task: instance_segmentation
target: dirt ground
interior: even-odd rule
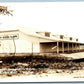
[[[65,56],[61,54],[54,56],[56,55],[52,56],[38,56],[20,57],[16,58],[18,57],[8,58],[0,59],[1,60],[0,67],[0,81],[11,82],[37,82],[41,81],[39,82],[48,81],[46,82],[51,81],[72,81],[70,80],[75,81],[81,81],[79,80],[83,81],[84,75],[84,59],[82,58],[78,59],[72,59],[72,55],[76,57],[77,56],[81,57],[80,56],[80,54],[83,58],[84,53],[84,52],[80,52],[82,53],[64,54],[67,56]],[[71,59],[69,59],[70,57]]]

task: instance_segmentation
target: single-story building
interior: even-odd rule
[[[18,54],[16,53],[58,53],[62,52],[60,53],[68,52],[83,51],[84,49],[84,43],[80,43],[77,38],[69,37],[62,35],[53,34],[50,32],[37,31],[37,30],[35,31],[30,29],[25,32],[23,31],[25,30],[23,27],[21,31],[20,29],[22,28],[19,26],[17,26],[17,29],[13,30],[14,29],[10,30],[5,30],[0,31],[0,54],[8,53],[9,54],[14,53]]]

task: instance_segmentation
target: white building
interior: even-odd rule
[[[84,44],[77,41],[79,40],[71,37],[69,37],[62,35],[56,35],[49,32],[45,32],[36,30],[32,30],[31,28],[27,28],[27,30],[19,26],[14,26],[17,27],[15,30],[3,30],[5,31],[1,30],[0,33],[0,52],[3,56],[5,55],[9,55],[9,54],[11,55],[13,53],[17,53],[15,54],[20,53],[18,54],[24,53],[28,54],[29,53],[50,53],[57,52],[55,53],[63,52],[63,53],[67,51],[67,52],[74,51],[79,51],[84,50]]]

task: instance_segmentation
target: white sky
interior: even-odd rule
[[[0,23],[3,23],[3,25],[9,25],[13,24],[22,25],[27,27],[36,28],[42,30],[47,31],[58,34],[62,34],[70,36],[77,38],[79,38],[79,41],[84,42],[84,37],[83,39],[84,34],[84,30],[83,32],[84,26],[84,2],[31,2],[21,3],[17,2],[19,3],[4,3],[4,5],[8,5],[9,7],[10,8],[14,10],[13,16],[6,16],[0,15]],[[2,2],[1,4],[3,4]],[[0,28],[2,28],[1,26]]]

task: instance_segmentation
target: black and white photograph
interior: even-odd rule
[[[64,82],[71,81],[83,81],[84,77],[84,36],[84,3],[83,1],[79,2],[6,2],[0,1],[0,81],[3,82],[59,82],[66,81]]]

